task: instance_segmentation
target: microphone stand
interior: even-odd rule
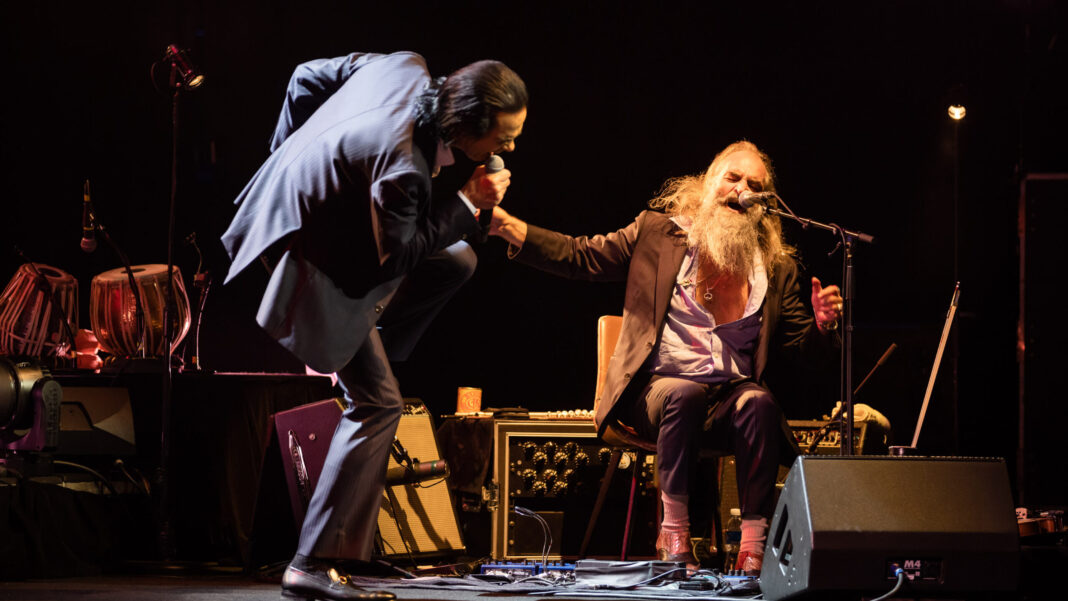
[[[179,65],[180,56],[171,53],[169,46],[166,58],[170,64],[170,77],[169,82],[172,92],[172,157],[167,242],[167,292],[165,296],[163,315],[163,362],[161,406],[160,466],[157,475],[157,485],[159,489],[159,510],[158,547],[164,561],[172,560],[175,553],[171,520],[171,492],[169,488],[169,469],[171,449],[171,418],[173,399],[173,337],[172,316],[176,314],[176,302],[174,278],[174,237],[177,190],[179,120],[179,101],[182,91],[187,87],[179,72],[183,65]]]
[[[194,286],[198,291],[198,299],[193,327],[188,341],[191,351],[189,363],[194,371],[202,371],[202,366],[200,360],[200,341],[199,334],[202,323],[202,317],[211,283],[211,276],[210,271],[203,269],[203,256],[196,241],[196,233],[192,232],[186,239],[186,244],[193,247],[198,257],[198,263],[197,270],[194,276]],[[186,367],[183,362],[183,369]]]
[[[143,304],[139,288],[132,270],[132,266],[128,258],[125,254],[113,240],[103,225],[94,220],[94,226],[108,244],[118,256],[123,265],[134,299],[136,324],[141,336],[141,358],[147,358],[148,332],[145,320]]]
[[[148,336],[147,325],[145,321],[143,304],[141,294],[134,275],[131,264],[127,256],[112,238],[105,227],[98,219],[94,209],[90,205],[90,223],[95,232],[99,233],[121,261],[134,299],[136,326],[140,335],[140,354],[142,359],[147,358]]]
[[[89,180],[87,179],[84,185],[84,192],[88,208],[88,221],[92,231],[101,235],[121,261],[134,299],[135,311],[135,324],[140,335],[140,353],[142,360],[147,357],[148,336],[147,325],[145,321],[143,304],[139,288],[132,270],[132,266],[128,258],[118,245],[112,239],[104,225],[100,223],[96,215],[95,208],[89,199]],[[82,247],[87,252],[94,252],[95,244],[88,248]],[[74,346],[75,342],[72,336],[71,344]]]
[[[825,224],[811,219],[799,217],[791,211],[784,201],[776,194],[772,193],[773,197],[779,201],[787,211],[760,203],[765,213],[790,219],[799,223],[806,229],[811,225],[830,232],[839,237],[838,247],[843,248],[843,307],[842,311],[843,329],[842,337],[840,394],[842,401],[842,414],[845,418],[845,430],[841,440],[841,455],[850,456],[855,454],[854,440],[855,436],[853,412],[854,394],[852,383],[852,363],[854,327],[853,313],[854,278],[853,255],[856,240],[870,244],[874,242],[874,237],[861,232],[848,230],[836,224]]]
[[[841,435],[845,420],[843,407],[840,407],[837,413],[832,414],[832,419],[819,430],[809,445],[806,450],[806,454],[812,454],[817,448],[819,444],[827,434],[832,427],[837,427]],[[860,383],[856,387],[852,392],[854,401],[861,390],[870,379],[885,362],[897,347],[896,343],[892,343]]]

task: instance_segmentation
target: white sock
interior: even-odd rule
[[[741,527],[741,541],[739,549],[740,552],[748,552],[751,554],[763,555],[768,525],[766,518],[761,517],[758,519],[743,519]]]
[[[671,494],[661,491],[661,499],[663,506],[663,519],[661,525],[661,530],[670,530],[675,531],[684,530],[688,531],[690,526],[688,511],[688,495],[677,495]]]

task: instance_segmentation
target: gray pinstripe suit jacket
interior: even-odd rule
[[[257,321],[267,332],[308,365],[324,374],[336,371],[351,359],[403,278],[421,259],[478,230],[477,222],[458,196],[431,200],[431,178],[434,156],[426,157],[415,139],[416,100],[430,80],[424,58],[407,52],[386,55],[359,53],[305,63],[294,71],[272,146],[272,153],[237,198],[238,211],[222,240],[232,260],[227,282],[271,247],[285,249],[261,300]]]

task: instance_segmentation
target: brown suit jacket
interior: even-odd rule
[[[602,397],[598,399],[595,419],[602,436],[619,401],[639,394],[649,376],[643,367],[657,343],[669,306],[676,278],[687,250],[687,234],[662,212],[642,211],[631,224],[615,232],[591,237],[574,237],[529,225],[524,245],[512,255],[516,260],[563,277],[596,281],[627,281],[620,337],[608,367]],[[788,257],[775,267],[764,302],[758,345],[754,359],[754,380],[766,386],[777,365],[789,361],[824,361],[837,345],[837,336],[821,334],[801,297],[798,265]]]

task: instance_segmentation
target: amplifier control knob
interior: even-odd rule
[[[525,488],[530,488],[536,479],[537,475],[534,470],[529,468],[524,470],[520,474]]]
[[[598,458],[600,463],[607,463],[611,455],[611,450],[606,447],[602,447],[598,452]]]
[[[546,483],[551,483],[555,481],[557,477],[557,471],[552,469],[547,469],[542,472],[541,477]]]
[[[523,451],[523,455],[527,460],[531,460],[535,453],[537,449],[537,445],[532,442],[527,442],[520,445]]]

